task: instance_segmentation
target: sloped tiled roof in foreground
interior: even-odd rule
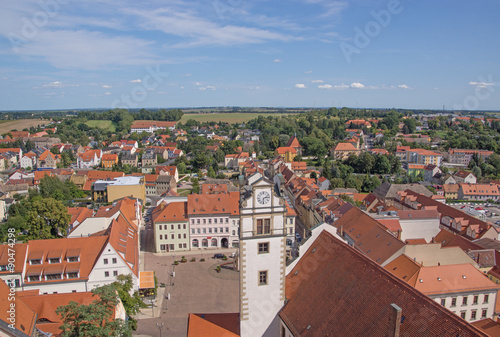
[[[400,336],[486,336],[485,334],[426,296],[397,278],[360,253],[324,231],[320,235],[307,251],[295,267],[286,277],[286,297],[288,301],[279,314],[281,318],[294,336],[322,336],[389,336],[391,304],[395,304],[402,309],[400,331]]]

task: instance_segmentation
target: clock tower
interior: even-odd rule
[[[285,295],[286,243],[286,232],[285,223],[286,207],[283,199],[272,181],[263,177],[244,187],[241,195],[240,218],[240,333],[240,337],[275,336],[279,331],[279,320],[276,313],[284,306]]]

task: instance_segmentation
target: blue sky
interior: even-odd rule
[[[149,0],[139,1],[117,0],[87,0],[78,2],[66,0],[3,0],[0,15],[0,110],[90,108],[114,108],[228,106],[245,106],[326,107],[333,106],[399,108],[460,109],[500,110],[500,45],[498,35],[500,31],[500,0],[465,1],[358,0],[348,1],[306,0],[202,0]]]

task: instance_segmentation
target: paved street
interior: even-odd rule
[[[219,273],[215,272],[216,265],[233,260],[230,257],[227,261],[215,260],[211,257],[217,252],[230,255],[235,249],[225,249],[223,250],[208,250],[200,252],[188,252],[174,255],[160,254],[154,254],[146,252],[141,252],[143,264],[140,270],[154,270],[160,283],[166,283],[165,294],[170,292],[171,300],[161,299],[161,292],[162,288],[159,288],[159,298],[156,304],[155,313],[153,318],[151,308],[143,309],[138,318],[138,328],[133,336],[160,336],[159,330],[155,323],[164,323],[161,336],[175,337],[185,337],[187,333],[187,323],[188,313],[206,313],[239,312],[239,273],[235,271],[224,269]],[[188,261],[175,266],[172,264],[175,259],[179,260],[183,254]],[[175,277],[170,278],[171,271],[175,271]],[[190,262],[192,257],[196,257],[196,262]],[[202,257],[206,258],[205,262],[198,261]]]

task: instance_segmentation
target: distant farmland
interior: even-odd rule
[[[0,121],[0,134],[4,134],[14,130],[21,131],[26,128],[35,127],[35,128],[39,126],[40,125],[44,125],[49,123],[49,121],[48,120],[38,119],[20,119],[18,120],[6,120]]]
[[[267,117],[268,116],[280,116],[291,115],[291,113],[206,113],[204,114],[184,114],[180,121],[180,122],[185,123],[191,119],[202,123],[205,122],[216,122],[239,123],[244,123],[261,116]]]
[[[90,120],[84,123],[90,127],[97,127],[106,131],[116,132],[116,127],[114,123],[112,121],[108,120]]]

